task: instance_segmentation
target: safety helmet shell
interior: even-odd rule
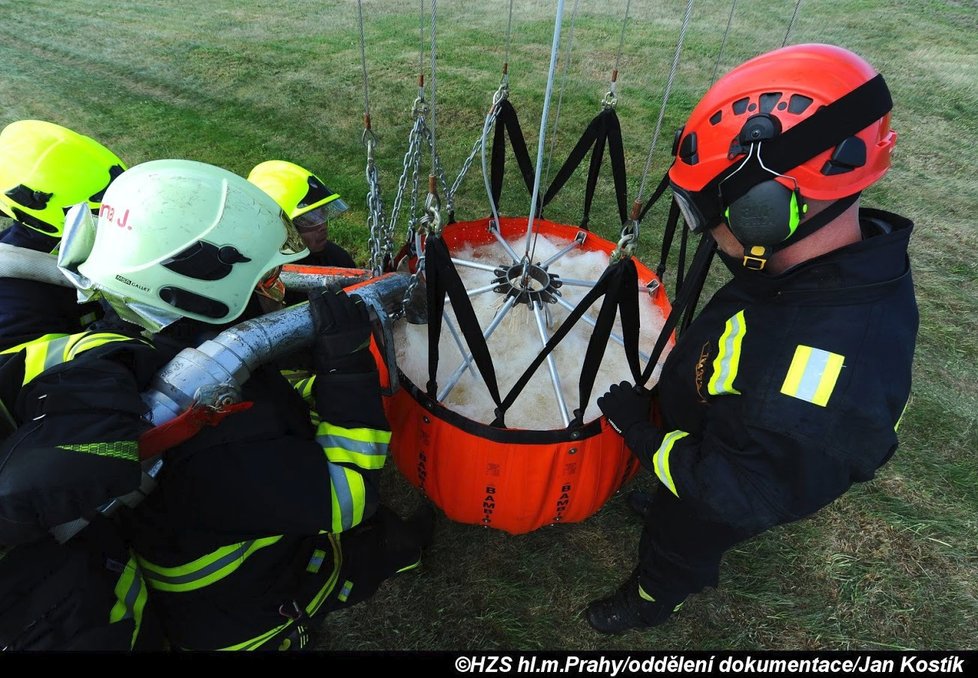
[[[669,172],[671,183],[688,192],[697,192],[722,172],[743,159],[743,155],[730,155],[747,120],[761,113],[776,118],[782,133],[876,76],[876,70],[861,57],[841,47],[822,44],[801,44],[778,49],[756,57],[735,68],[717,81],[696,106],[676,139],[675,160]],[[890,129],[890,114],[886,115],[856,134],[858,141],[829,148],[794,168],[788,169],[776,180],[790,190],[795,188],[793,176],[802,195],[815,200],[835,200],[861,191],[881,178],[888,170],[897,134]],[[832,161],[841,152],[846,154],[845,162]]]
[[[93,139],[56,124],[37,120],[22,120],[8,124],[0,134],[0,210],[12,218],[49,236],[60,237],[63,231],[65,214],[70,206],[86,201],[92,210],[98,210],[103,195],[110,183],[127,168],[117,155]]]
[[[300,259],[309,254],[286,214],[268,195],[243,178],[221,168],[195,161],[170,159],[142,163],[123,173],[107,190],[101,206],[91,253],[78,269],[101,293],[125,304],[144,305],[217,325],[235,319],[243,312],[256,285],[277,267]]]
[[[347,210],[347,204],[321,180],[310,171],[294,163],[280,160],[269,160],[256,165],[248,175],[248,180],[269,194],[293,220],[320,207],[325,207],[328,216],[335,216]]]

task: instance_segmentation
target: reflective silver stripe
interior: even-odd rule
[[[714,372],[708,384],[708,392],[713,395],[740,394],[732,385],[739,369],[740,347],[746,332],[746,323],[743,310],[727,320],[725,330],[718,343],[718,353],[713,364]]]
[[[810,402],[814,402],[816,392],[820,384],[823,375],[830,359],[830,353],[813,347],[798,386],[796,397]]]
[[[317,437],[317,441],[324,448],[341,448],[348,451],[371,456],[387,456],[388,445],[381,443],[373,443],[356,440],[352,438],[332,434]]]
[[[828,403],[845,363],[845,356],[825,350],[803,345],[798,345],[781,388],[781,393],[823,407]]]
[[[319,549],[315,549],[306,568],[306,571],[312,573],[316,573],[320,570],[326,554],[324,550]]]
[[[126,610],[122,617],[123,619],[134,618],[135,605],[142,588],[142,580],[141,573],[138,567],[135,568],[133,579],[124,597],[124,603]]]
[[[329,469],[332,487],[332,491],[340,510],[341,518],[340,524],[343,531],[353,527],[354,519],[354,509],[352,493],[346,475],[346,470],[342,467],[333,464],[329,464]],[[334,518],[334,526],[336,525],[335,516]]]
[[[65,349],[68,343],[78,336],[67,336],[49,342],[46,346],[46,352],[43,364],[43,371],[66,362]]]
[[[242,560],[257,540],[241,543],[227,554],[203,567],[183,575],[166,575],[146,568],[145,577],[153,583],[167,584],[176,586],[188,584],[204,578],[212,574],[237,560]]]
[[[352,590],[353,586],[353,582],[347,579],[339,592],[337,597],[340,602],[346,602]]]

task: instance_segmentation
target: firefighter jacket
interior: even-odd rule
[[[669,491],[710,519],[752,534],[811,514],[845,492],[853,482],[869,481],[897,449],[897,429],[910,395],[912,360],[919,321],[907,251],[912,222],[882,211],[863,209],[860,213],[864,240],[803,263],[777,276],[767,276],[728,262],[735,278],[718,291],[681,336],[664,364],[657,389],[663,427],[642,424],[642,433],[629,436],[629,446]]]
[[[244,385],[243,397],[252,407],[233,414],[166,453],[158,488],[136,509],[132,526],[134,547],[159,611],[165,632],[175,649],[276,649],[305,643],[304,622],[318,612],[329,595],[346,596],[338,577],[342,557],[341,534],[363,523],[377,508],[379,474],[385,462],[390,434],[382,406],[379,381],[372,359],[367,353],[368,372],[323,374],[297,383],[300,393],[272,367],[259,368]],[[319,417],[313,425],[303,394],[314,399]]]
[[[141,475],[136,440],[149,426],[141,417],[144,409],[138,396],[158,367],[148,344],[112,333],[84,333],[70,336],[48,335],[0,353],[0,411],[9,426],[0,449],[0,648],[29,650],[103,650],[162,649],[163,639],[148,602],[147,587],[138,566],[116,524],[96,514],[97,507],[138,487]],[[64,544],[57,543],[48,533],[49,528],[83,517],[91,523]]]
[[[33,340],[45,334],[69,335],[79,332],[95,320],[99,314],[99,305],[94,303],[77,304],[77,291],[71,287],[63,287],[39,281],[14,278],[0,278],[0,350]],[[16,222],[0,235],[0,242],[19,247],[47,253],[55,250],[59,244],[59,240]]]

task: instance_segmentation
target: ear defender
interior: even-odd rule
[[[794,234],[807,208],[798,188],[791,190],[773,179],[756,185],[740,198],[736,200],[725,210],[724,215],[731,232],[745,247],[744,265],[749,268],[762,269],[771,253],[771,247],[785,241]]]

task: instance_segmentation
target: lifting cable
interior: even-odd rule
[[[570,28],[568,34],[568,43],[561,71],[559,91],[551,133],[549,149],[547,155],[547,163],[543,181],[549,185],[550,179],[551,161],[553,156],[558,135],[559,124],[563,98],[566,88],[569,68],[573,59],[573,50],[577,16],[579,5],[579,0],[575,0],[572,12]]]
[[[789,22],[781,47],[785,47],[796,20],[800,7],[802,0],[796,0],[796,2],[793,13]]]
[[[368,213],[367,224],[370,237],[370,267],[375,275],[379,275],[383,272],[385,252],[382,240],[386,231],[383,207],[375,158],[375,150],[377,139],[372,130],[370,115],[368,73],[366,64],[364,26],[362,0],[357,0],[360,49],[364,88],[364,129],[362,140],[366,148],[367,159],[365,173],[369,189],[367,196]]]
[[[559,44],[563,18],[564,0],[557,0],[557,5],[552,44],[548,74],[540,125],[535,166],[535,173],[526,232],[524,262],[532,261],[536,244],[534,224],[540,187],[542,163],[546,137],[546,129],[555,76],[556,64],[559,51]]]
[[[719,66],[728,38],[729,33],[731,28],[737,0],[732,0],[727,22],[715,62],[708,89],[715,83],[718,73]]]
[[[585,189],[583,211],[579,226],[587,231],[589,227],[589,218],[605,148],[607,145],[613,175],[620,225],[624,225],[627,220],[627,186],[624,151],[620,123],[616,114],[617,96],[617,82],[630,6],[630,0],[626,0],[618,48],[614,67],[611,74],[609,88],[601,102],[601,111],[590,123],[547,189],[542,203],[544,207],[550,203],[580,165],[587,153],[591,150],[591,157]]]
[[[606,348],[610,341],[614,321],[619,310],[622,318],[622,340],[630,370],[637,383],[641,375],[638,346],[638,278],[634,261],[628,260],[608,268],[553,336],[548,337],[543,316],[543,302],[528,292],[515,291],[507,297],[504,306],[485,330],[481,328],[447,246],[441,237],[430,237],[424,255],[428,310],[428,381],[425,389],[428,399],[444,400],[462,373],[474,362],[496,407],[493,426],[505,427],[505,414],[543,361],[548,361],[555,393],[565,426],[572,427],[580,426]],[[540,335],[542,350],[505,397],[501,397],[487,340],[506,314],[517,303],[526,303],[533,309]],[[580,407],[574,411],[572,420],[563,397],[551,352],[602,294],[605,298],[598,314],[583,362],[579,385]],[[446,295],[453,308],[460,330],[469,348],[469,354],[440,391],[437,382],[441,324],[449,319],[444,316]],[[559,35],[555,35],[548,86],[548,99],[552,88]],[[543,115],[540,141],[545,140],[547,115]],[[555,34],[559,33],[562,8],[558,6]],[[534,253],[529,249],[522,260],[525,264]],[[502,99],[496,102],[502,108],[509,103]],[[539,170],[535,179],[535,188],[539,190]],[[494,155],[501,145],[494,142]],[[537,169],[541,167],[542,158],[538,157]],[[513,263],[521,263],[516,254]],[[488,121],[484,127],[484,134],[488,131]],[[542,152],[542,142],[537,151]]]
[[[670,314],[658,337],[643,375],[643,380],[637,386],[643,386],[651,376],[656,362],[673,330],[678,327],[680,331],[685,330],[692,321],[716,247],[716,243],[709,232],[703,234],[693,260],[687,273],[687,280],[682,279],[688,232],[683,228],[683,238],[681,244],[676,293]],[[678,205],[672,203],[670,210],[659,268],[660,272],[664,266],[664,261],[679,217]],[[726,27],[717,57],[710,83],[711,87],[715,83],[719,65],[731,26],[737,0],[732,0]],[[785,46],[799,11],[801,0],[797,0],[782,45]],[[654,200],[641,212],[642,216]],[[667,183],[668,173],[662,182]]]

